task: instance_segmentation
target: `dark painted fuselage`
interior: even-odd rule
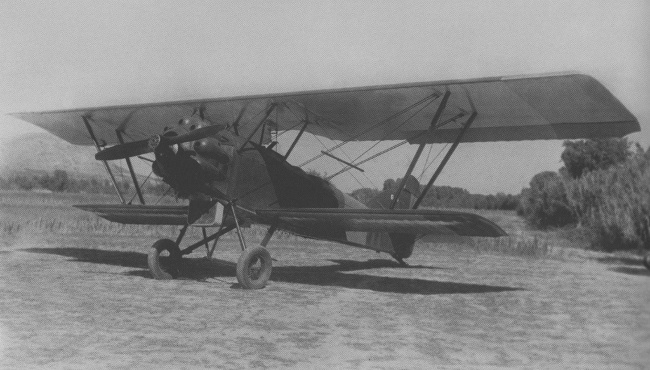
[[[179,196],[194,199],[216,198],[222,200],[236,200],[238,206],[251,211],[237,215],[254,223],[272,223],[272,221],[258,217],[254,210],[274,208],[290,209],[301,208],[339,208],[362,209],[367,207],[352,197],[343,193],[326,180],[306,172],[296,166],[289,164],[282,155],[269,148],[251,143],[244,145],[245,139],[225,129],[215,136],[184,143],[161,154],[157,154],[154,169],[162,178],[176,190]],[[347,231],[338,224],[316,219],[311,222],[285,223],[278,226],[283,229],[305,237],[329,240],[385,252],[405,258],[411,254],[414,237],[378,232]]]

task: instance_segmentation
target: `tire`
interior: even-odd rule
[[[646,253],[643,258],[643,263],[645,267],[649,270],[650,270],[650,252],[646,252]]]
[[[272,260],[268,250],[260,246],[248,248],[243,251],[236,265],[236,272],[238,281],[241,286],[246,289],[260,289],[264,287],[271,275],[272,269]]]
[[[174,241],[167,239],[162,239],[155,242],[152,246],[149,251],[147,260],[150,271],[154,279],[159,280],[169,280],[178,277],[180,265],[182,257],[179,247]],[[161,254],[166,252],[167,256],[161,256]]]

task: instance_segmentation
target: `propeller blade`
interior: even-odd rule
[[[95,159],[104,161],[109,160],[117,160],[140,155],[152,152],[152,150],[148,144],[149,140],[141,140],[117,145],[110,147],[99,152],[95,155]]]
[[[205,127],[199,128],[177,136],[167,137],[164,138],[164,144],[171,145],[178,144],[186,142],[199,140],[207,137],[212,136],[223,130],[226,127],[222,125],[211,125]]]
[[[116,145],[98,152],[94,157],[98,160],[115,160],[142,155],[153,151],[159,144],[170,145],[178,144],[186,142],[199,140],[216,134],[225,128],[223,125],[212,125],[193,130],[187,133],[176,136],[166,137],[156,135],[149,139],[137,141]]]

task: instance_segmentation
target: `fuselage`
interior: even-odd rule
[[[176,190],[178,196],[188,198],[210,198],[228,201],[236,200],[237,206],[248,211],[237,216],[254,223],[269,223],[269,220],[257,216],[255,210],[279,208],[286,209],[342,208],[353,209],[366,209],[365,205],[339,190],[327,180],[306,172],[297,166],[288,163],[284,156],[268,147],[253,143],[225,128],[213,136],[187,142],[157,152],[153,170]],[[305,237],[329,240],[364,248],[386,252],[395,255],[397,250],[401,248],[403,257],[410,255],[414,239],[410,235],[403,241],[401,235],[382,232],[349,231],[335,223],[314,220],[306,223],[279,225],[282,229]]]

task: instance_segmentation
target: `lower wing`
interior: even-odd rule
[[[107,204],[89,204],[87,205],[75,205],[75,207],[86,211],[92,212],[103,218],[114,222],[126,224],[167,225],[187,225],[189,206],[165,206],[143,205]]]
[[[266,223],[272,224],[276,223],[282,228],[320,229],[325,227],[331,230],[356,231],[420,234],[451,235],[485,237],[498,237],[508,235],[498,225],[476,214],[455,211],[422,209],[412,210],[397,209],[393,210],[375,209],[302,208],[303,209],[274,209],[256,210],[257,215]]]
[[[301,208],[297,209],[264,209],[254,211],[261,222],[267,224],[275,224],[280,228],[297,231],[322,230],[357,231],[419,234],[448,235],[486,237],[498,237],[508,235],[499,226],[483,217],[472,213],[444,210],[419,209],[415,210],[405,209],[388,210],[378,209]],[[186,225],[188,221],[189,206],[168,206],[91,204],[74,206],[80,209],[96,213],[99,216],[113,222],[129,224],[171,225]]]

